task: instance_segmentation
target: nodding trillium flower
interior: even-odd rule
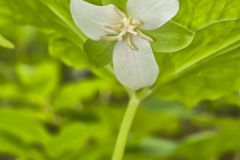
[[[116,77],[123,85],[135,90],[153,85],[158,77],[159,71],[158,65],[156,61],[150,43],[155,40],[141,31],[147,30],[155,30],[162,26],[177,14],[179,7],[178,0],[128,0],[126,10],[127,14],[122,11],[113,5],[112,4],[104,6],[98,6],[88,3],[83,0],[71,0],[71,13],[74,21],[81,31],[89,38],[95,41],[103,40],[110,41],[116,41],[116,45],[114,49],[113,58],[113,66]]]

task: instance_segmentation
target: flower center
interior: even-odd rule
[[[143,24],[140,20],[132,18],[133,17],[128,17],[126,14],[116,7],[115,9],[117,13],[121,18],[120,23],[116,24],[109,24],[105,26],[104,27],[117,33],[116,35],[108,35],[102,36],[103,41],[104,40],[111,41],[120,41],[124,39],[128,41],[128,44],[131,49],[136,50],[137,50],[137,48],[133,42],[132,40],[132,36],[138,36],[148,41],[153,41],[153,39],[147,35],[140,31],[139,27]]]

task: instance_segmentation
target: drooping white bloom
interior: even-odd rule
[[[128,0],[126,11],[128,12],[126,14],[113,5],[98,6],[88,3],[83,0],[71,0],[71,13],[74,21],[81,31],[91,39],[96,41],[100,40],[117,41],[113,55],[113,66],[116,77],[123,85],[135,90],[153,85],[157,78],[159,73],[159,68],[154,56],[150,42],[154,40],[147,35],[146,35],[140,30],[154,30],[159,28],[175,16],[179,8],[178,0]]]

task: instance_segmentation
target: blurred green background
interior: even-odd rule
[[[120,125],[128,100],[127,95],[123,88],[107,70],[95,67],[82,48],[84,41],[82,34],[75,26],[72,21],[69,10],[69,0],[0,0],[0,119],[0,160],[109,160],[111,156]],[[192,44],[183,50],[173,53],[155,53],[162,71],[158,83],[158,90],[141,104],[129,136],[126,154],[124,160],[240,160],[240,24],[238,19],[240,14],[240,0],[180,0],[181,9],[174,21],[185,26],[195,32],[195,37]],[[103,4],[108,3],[120,4],[126,1],[108,0],[88,0],[93,3]]]

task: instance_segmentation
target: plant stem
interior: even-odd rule
[[[140,101],[134,93],[130,98],[130,100],[125,114],[122,122],[120,130],[118,136],[114,151],[113,153],[112,160],[122,160],[124,153],[127,141],[128,135],[130,129],[134,118],[139,105]]]

